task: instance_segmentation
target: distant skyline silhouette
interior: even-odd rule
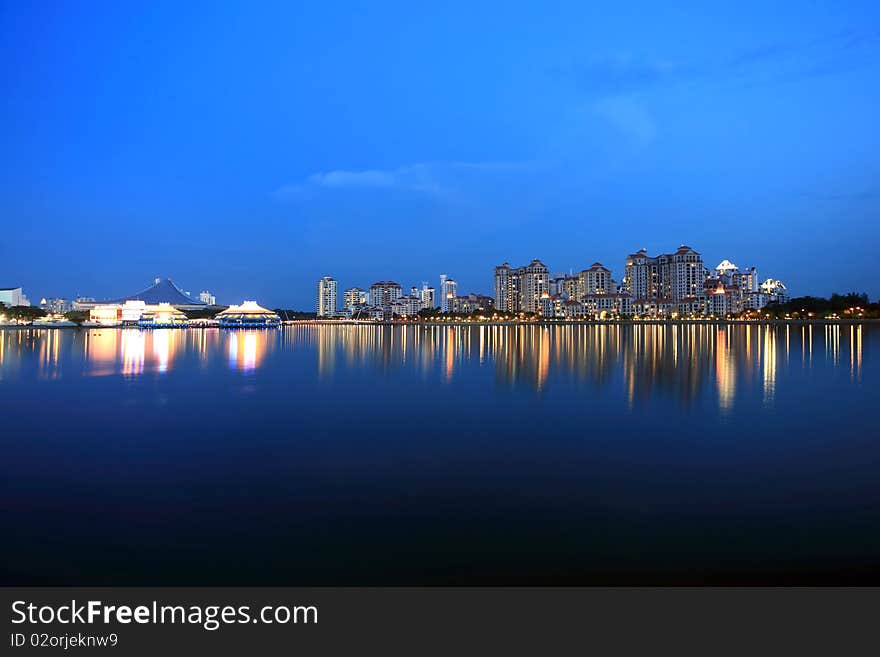
[[[332,274],[342,290],[392,278],[406,288],[426,280],[436,287],[442,272],[458,280],[460,292],[492,293],[492,267],[539,258],[554,272],[578,271],[599,260],[621,281],[625,255],[643,247],[653,254],[691,245],[711,268],[724,259],[785,282],[794,295],[857,291],[880,297],[875,250],[880,241],[879,8],[875,2],[745,3],[710,10],[704,3],[621,2],[602,8],[579,2],[541,4],[491,1],[421,6],[403,2],[343,3],[123,3],[5,3],[0,7],[1,177],[0,287],[22,285],[33,303],[43,296],[115,298],[143,288],[159,275],[195,294],[209,288],[223,304],[253,298],[268,306],[313,310],[317,279]]]

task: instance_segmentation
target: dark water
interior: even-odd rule
[[[878,429],[880,325],[857,326],[588,326],[454,327],[298,326],[270,332],[222,332],[218,330],[0,330],[0,485],[2,489],[1,583],[164,584],[669,583],[880,583],[880,433]]]

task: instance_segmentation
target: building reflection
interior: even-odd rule
[[[253,372],[262,364],[267,352],[275,337],[274,332],[262,330],[235,330],[226,333],[229,368],[246,373]]]
[[[47,381],[80,367],[83,374],[93,376],[120,374],[127,377],[167,373],[187,362],[205,368],[217,364],[247,374],[262,367],[273,349],[314,354],[318,378],[329,378],[343,370],[369,370],[384,376],[403,371],[447,385],[482,371],[499,391],[519,391],[552,397],[556,390],[572,386],[585,395],[621,394],[630,408],[662,399],[686,406],[699,402],[713,404],[725,414],[751,396],[770,406],[778,399],[778,374],[794,367],[846,369],[852,381],[861,381],[866,326],[858,324],[775,325],[682,323],[678,324],[470,325],[293,325],[279,331],[199,329],[85,329],[21,329],[0,331],[0,374],[28,369]]]
[[[145,348],[146,337],[145,332],[135,329],[124,329],[121,336],[122,348],[122,373],[127,376],[135,376],[140,374],[144,371]]]
[[[419,371],[423,378],[433,376],[447,384],[469,370],[485,366],[493,367],[496,386],[502,389],[522,389],[551,396],[558,381],[597,391],[621,388],[631,408],[661,397],[686,407],[704,398],[724,413],[732,411],[740,394],[758,394],[765,405],[773,405],[777,394],[777,370],[792,366],[792,358],[804,367],[811,367],[814,347],[812,326],[683,323],[667,324],[477,325],[303,325],[286,328],[284,341],[287,347],[314,349],[319,378],[331,377],[338,368],[366,367],[388,372],[401,368]],[[845,329],[850,347],[850,370],[853,377],[860,376],[862,326]],[[840,356],[840,326],[826,326],[825,353],[836,364]]]

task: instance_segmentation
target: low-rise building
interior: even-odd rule
[[[494,310],[494,298],[487,296],[473,293],[469,293],[461,296],[456,296],[453,300],[451,311],[457,313],[463,313],[468,314],[480,312],[489,312]]]
[[[0,303],[4,304],[8,307],[19,306],[30,306],[30,302],[21,287],[11,287],[9,288],[0,288]]]
[[[71,304],[67,302],[67,300],[63,298],[47,298],[43,297],[40,302],[40,308],[49,313],[62,314],[68,312],[71,308]]]

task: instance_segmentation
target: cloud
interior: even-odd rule
[[[646,144],[652,142],[656,136],[657,129],[654,120],[645,108],[634,99],[622,96],[599,99],[593,106],[595,113],[605,120],[631,140],[640,144]]]
[[[406,165],[391,169],[337,170],[315,173],[298,182],[281,186],[274,195],[281,199],[293,199],[325,192],[353,190],[381,190],[407,192],[430,196],[443,196],[450,195],[464,187],[475,177],[490,177],[500,173],[526,170],[537,164],[533,162],[427,162]]]
[[[310,185],[321,187],[341,188],[350,187],[393,187],[397,182],[394,172],[375,170],[353,171],[338,170],[325,173],[314,174],[305,181]]]
[[[733,82],[752,84],[776,84],[845,73],[872,65],[880,54],[880,32],[846,30],[810,39],[768,42],[709,60],[673,60],[654,57],[637,57],[629,54],[600,57],[574,66],[571,73],[583,93],[592,98],[601,98],[644,93],[663,86],[691,83],[722,84]]]

